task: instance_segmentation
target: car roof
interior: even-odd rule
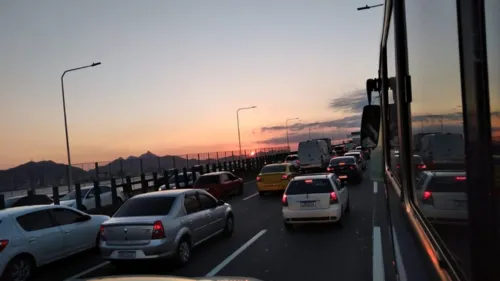
[[[355,161],[355,157],[353,156],[349,156],[350,155],[346,156],[339,156],[331,159],[331,160],[346,159],[354,159]]]
[[[263,167],[274,166],[291,166],[291,164],[289,163],[284,162],[282,163],[278,163],[268,164]]]
[[[46,210],[60,207],[64,207],[66,206],[54,205],[32,205],[28,206],[25,206],[13,207],[2,210],[0,210],[0,218],[5,216],[18,215],[22,215],[24,214],[42,210]]]
[[[218,172],[214,172],[206,173],[200,176],[203,177],[203,176],[218,175],[230,173],[227,171],[216,171]]]
[[[317,179],[327,179],[333,175],[332,173],[317,173],[315,174],[309,174],[305,175],[297,176],[292,179],[292,181],[297,180]]]
[[[191,193],[194,191],[192,190],[198,190],[196,189],[170,189],[172,190],[159,191],[146,193],[134,196],[130,199],[139,198],[145,198],[164,197],[176,197],[180,195]]]
[[[350,151],[348,152],[343,155],[354,154],[361,154],[361,152],[359,151]]]
[[[440,176],[455,175],[459,174],[461,175],[465,175],[466,173],[465,171],[461,170],[428,170],[426,171],[421,172],[423,173],[430,174],[434,176]]]

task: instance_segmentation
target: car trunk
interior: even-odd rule
[[[260,179],[260,182],[264,184],[273,184],[280,183],[282,180],[282,176],[287,174],[283,172],[278,172],[280,173],[275,173],[263,174],[259,175]]]
[[[148,244],[152,238],[153,226],[155,221],[159,221],[164,217],[156,216],[147,216],[143,217],[134,217],[112,218],[104,224],[104,236],[106,239],[108,245],[141,245]]]
[[[430,182],[425,191],[431,192],[432,194],[433,204],[436,209],[447,210],[467,210],[467,205],[466,184],[465,177],[460,176],[456,177],[455,176],[451,177],[433,177]]]
[[[307,194],[287,195],[288,205],[289,209],[294,210],[309,210],[322,209],[326,209],[330,207],[330,193],[310,193],[312,194],[305,193]]]

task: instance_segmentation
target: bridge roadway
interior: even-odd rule
[[[213,275],[224,276],[247,276],[269,281],[276,280],[298,281],[311,280],[319,281],[330,280],[395,280],[392,252],[397,260],[404,260],[398,267],[402,280],[431,280],[422,266],[422,258],[416,255],[415,241],[410,239],[408,227],[398,230],[396,246],[393,251],[388,233],[384,191],[371,181],[365,179],[361,184],[348,186],[351,198],[351,212],[347,215],[343,227],[329,226],[313,226],[301,227],[291,233],[284,231],[281,212],[281,194],[262,197],[258,195],[255,181],[246,183],[244,195],[232,198],[228,202],[232,204],[235,216],[235,231],[231,238],[218,237],[194,249],[191,261],[186,267],[179,269],[174,268],[167,263],[159,265],[145,263],[120,271],[93,252],[82,253],[39,269],[33,280],[66,280],[74,278],[87,278],[111,275],[148,274],[200,277]],[[404,249],[403,255],[400,249]]]

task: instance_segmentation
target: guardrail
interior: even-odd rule
[[[164,184],[169,184],[169,179],[174,176],[176,188],[180,188],[180,184],[183,183],[185,187],[189,188],[188,171],[192,172],[193,182],[196,182],[196,171],[201,175],[206,173],[218,171],[231,171],[236,175],[246,180],[250,179],[256,176],[264,165],[283,161],[289,152],[284,152],[271,155],[250,158],[234,161],[227,161],[203,165],[195,165],[188,169],[185,167],[181,170],[177,169],[163,170],[161,177],[157,172],[152,173],[151,177],[147,177],[144,173],[139,177],[134,179],[128,176],[122,181],[112,177],[109,183],[111,191],[112,204],[105,206],[101,204],[100,187],[106,185],[107,181],[103,182],[96,180],[93,183],[95,204],[96,208],[89,210],[84,209],[82,203],[81,184],[75,184],[75,193],[76,207],[89,213],[94,214],[101,214],[112,215],[120,205],[118,191],[122,191],[125,197],[125,200],[138,194],[157,191],[160,186]],[[55,186],[52,189],[52,196],[55,205],[60,203],[61,196],[59,187]],[[0,194],[0,210],[5,209],[5,198],[4,194]],[[33,196],[34,192],[29,192],[27,196]]]

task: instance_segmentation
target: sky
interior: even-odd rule
[[[359,12],[356,8],[370,3],[363,1],[318,0],[174,1],[91,0],[87,1],[0,1],[0,32],[2,39],[0,63],[0,169],[12,167],[28,161],[52,160],[66,164],[66,153],[60,77],[65,70],[98,62],[102,65],[65,74],[64,82],[72,162],[79,163],[110,160],[151,151],[158,155],[183,155],[191,153],[238,150],[236,112],[238,108],[253,106],[258,108],[239,111],[242,149],[252,149],[286,145],[285,121],[289,118],[301,118],[289,122],[289,138],[293,149],[297,142],[308,138],[310,129],[313,137],[345,138],[349,131],[359,130],[362,107],[366,104],[365,80],[377,76],[383,7]],[[443,68],[433,68],[435,76],[421,57],[428,58],[435,50],[413,48],[410,60],[420,62],[413,71],[420,74],[420,85],[428,85],[430,80],[452,81],[457,75],[445,69],[446,64],[456,69],[456,62],[443,49],[455,47],[453,37],[442,39],[443,30],[457,30],[453,25],[429,23],[437,28],[425,39],[443,41],[441,52],[431,59],[440,58]],[[461,104],[458,84],[450,82],[443,86],[418,88],[415,92],[424,93],[412,109],[414,116],[453,115]],[[429,103],[427,96],[436,97],[437,88],[443,97]],[[421,35],[413,29],[410,42]],[[441,12],[427,15],[442,20]],[[453,10],[444,12],[453,21]]]

